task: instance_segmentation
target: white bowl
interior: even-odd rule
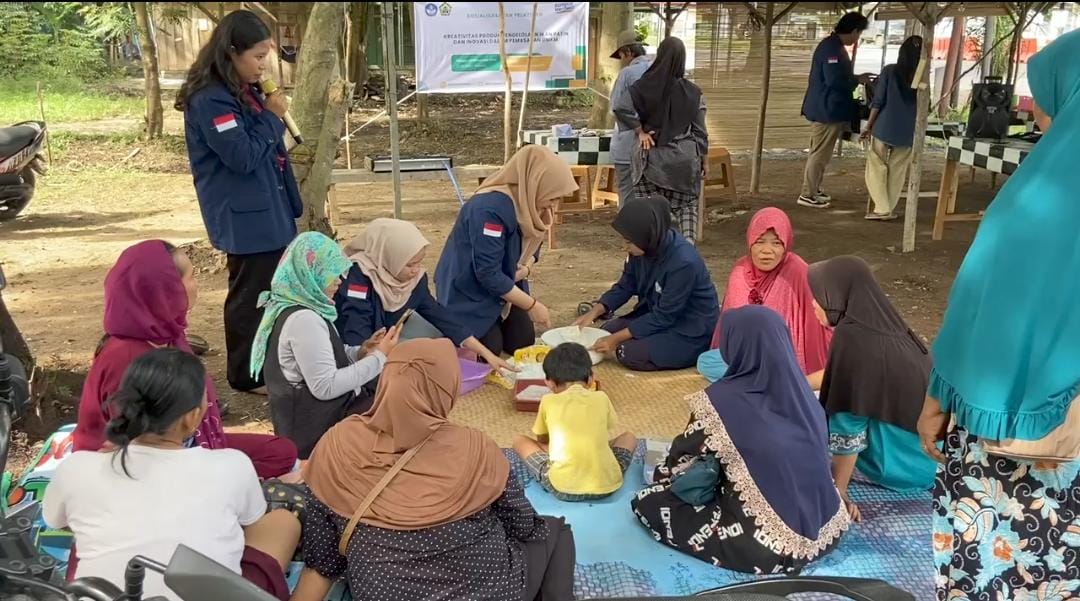
[[[547,346],[554,348],[564,343],[571,342],[581,344],[587,349],[600,339],[610,334],[606,331],[598,328],[587,327],[583,328],[576,326],[568,326],[549,330],[541,335],[541,339]],[[603,360],[604,355],[589,350],[593,365],[597,365]]]

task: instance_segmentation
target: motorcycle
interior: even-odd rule
[[[6,512],[0,507],[0,599],[10,601],[143,601],[143,581],[147,570],[162,574],[166,585],[183,601],[202,601],[208,599],[224,601],[275,601],[273,597],[222,565],[183,545],[179,545],[167,565],[145,557],[134,557],[125,570],[124,588],[99,578],[81,578],[65,583],[56,559],[40,550],[35,543],[35,525],[41,509],[34,503]],[[5,352],[4,342],[0,339],[0,474],[6,466],[12,424],[24,415],[30,402],[30,389],[26,366],[20,357]],[[0,292],[6,287],[7,282],[0,267]],[[145,601],[167,601],[161,597],[153,597]],[[14,323],[4,325],[6,331]]]
[[[0,221],[13,220],[27,206],[33,197],[37,177],[44,174],[46,170],[46,161],[41,152],[46,133],[46,123],[37,121],[26,121],[4,128],[0,128]]]

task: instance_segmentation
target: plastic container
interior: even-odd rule
[[[459,358],[462,382],[461,381],[460,395],[465,395],[481,387],[485,382],[488,375],[491,371],[491,367],[486,364],[468,360],[469,359]]]

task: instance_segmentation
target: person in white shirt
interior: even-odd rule
[[[300,525],[295,515],[283,509],[270,512],[253,465],[244,453],[229,449],[211,450],[185,444],[199,426],[206,408],[205,387],[206,371],[197,357],[176,349],[163,348],[144,353],[129,366],[118,390],[110,399],[117,412],[106,428],[107,448],[99,452],[79,451],[60,463],[48,488],[43,510],[44,520],[51,528],[70,528],[78,546],[78,562],[74,577],[99,577],[121,586],[128,561],[139,555],[167,564],[179,544],[186,545],[241,575],[281,600],[289,597],[284,572],[299,542]],[[144,587],[146,597],[158,595],[179,601],[158,574],[147,572]]]

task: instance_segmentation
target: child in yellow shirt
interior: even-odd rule
[[[543,362],[547,386],[554,392],[543,397],[533,430],[538,439],[521,436],[515,438],[514,449],[524,460],[528,469],[544,489],[563,501],[581,501],[608,497],[622,486],[623,476],[631,461],[637,442],[632,434],[624,433],[609,442],[609,433],[616,427],[616,413],[608,396],[602,392],[590,390],[593,380],[591,359],[586,349],[580,344],[564,343],[550,351]]]

